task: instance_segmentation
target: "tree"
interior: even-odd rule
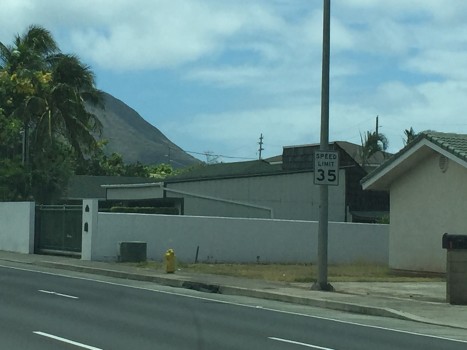
[[[0,60],[15,86],[13,90],[13,110],[11,114],[22,118],[24,129],[31,143],[28,147],[40,149],[46,143],[50,144],[57,140],[69,142],[77,156],[82,159],[84,154],[95,148],[96,144],[94,135],[100,132],[101,125],[97,118],[86,110],[84,100],[98,104],[102,99],[100,91],[95,88],[93,72],[75,56],[61,53],[49,32],[41,27],[31,26],[24,35],[16,37],[14,45],[10,47],[0,46]]]
[[[362,166],[365,166],[368,162],[369,158],[373,155],[378,152],[384,152],[388,147],[388,141],[385,135],[381,133],[367,131],[363,137],[361,134],[361,141],[362,145],[361,152]]]
[[[174,170],[170,164],[163,163],[159,164],[145,167],[148,174],[148,177],[153,178],[151,179],[161,180],[169,176],[172,176],[180,174],[183,171],[179,170]]]
[[[40,136],[48,132],[49,138],[54,131],[60,138],[65,138],[72,147],[79,160],[83,160],[85,155],[94,151],[97,147],[95,136],[100,134],[102,126],[96,116],[86,110],[84,102],[87,101],[96,104],[102,104],[102,92],[95,88],[94,76],[89,67],[82,64],[76,56],[59,54],[50,58],[52,74],[52,78],[44,97],[40,117],[37,127]]]
[[[29,128],[32,122],[31,117],[32,110],[35,106],[35,97],[41,88],[42,82],[47,83],[38,77],[39,75],[47,70],[47,56],[58,52],[58,48],[50,33],[42,27],[36,26],[30,26],[25,34],[15,36],[13,45],[5,45],[0,42],[0,67],[2,71],[2,85],[4,94],[7,101],[5,110],[5,114],[11,121],[18,120],[22,121],[22,128],[25,136],[26,149],[29,149],[28,143],[29,139]]]
[[[102,93],[95,88],[94,76],[90,68],[82,63],[77,56],[61,53],[50,32],[39,26],[30,26],[24,34],[16,36],[12,45],[8,46],[0,42],[0,100],[2,108],[0,112],[0,136],[6,135],[12,143],[6,143],[2,137],[0,152],[14,162],[22,161],[25,172],[29,174],[25,187],[29,193],[40,193],[32,188],[43,188],[52,183],[58,186],[66,182],[65,177],[72,172],[73,162],[63,160],[75,157],[77,163],[83,162],[86,156],[93,153],[97,146],[95,136],[100,134],[101,125],[96,116],[88,112],[85,107],[85,101],[99,104],[102,100]],[[72,167],[65,170],[64,166]],[[58,173],[55,169],[62,169]]]
[[[407,145],[415,139],[418,135],[418,132],[417,134],[411,126],[410,129],[405,129],[404,132],[405,137],[404,142],[405,147]]]

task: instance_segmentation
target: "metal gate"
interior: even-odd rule
[[[35,240],[35,253],[42,253],[62,255],[80,255],[81,251],[82,235],[82,205],[41,205],[36,207]]]

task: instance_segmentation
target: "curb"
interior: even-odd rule
[[[184,281],[182,280],[166,278],[158,276],[153,276],[141,274],[136,274],[128,272],[83,266],[66,264],[53,262],[42,261],[33,263],[38,266],[46,267],[71,271],[86,273],[104,276],[124,279],[142,281],[147,282],[151,282],[172,287],[183,288]]]
[[[258,290],[251,290],[238,287],[221,287],[222,294],[224,294],[253,297],[263,299],[286,302],[314,307],[330,309],[334,310],[373,316],[390,317],[405,320],[413,320],[409,314],[403,314],[395,310],[388,308],[381,308],[345,302],[332,301],[318,298],[310,298],[294,296],[278,293],[274,293]]]
[[[461,325],[441,323],[408,313],[389,308],[379,307],[350,303],[346,302],[332,301],[315,297],[311,298],[296,296],[274,292],[233,286],[227,286],[200,282],[182,278],[172,278],[134,273],[108,269],[75,265],[49,261],[30,261],[26,262],[13,259],[2,259],[0,260],[29,265],[34,265],[51,268],[92,274],[116,278],[156,283],[161,285],[178,288],[190,289],[208,293],[215,293],[229,295],[249,297],[261,299],[277,301],[347,312],[372,316],[386,317],[422,323],[461,329],[467,329],[467,327]]]
[[[388,317],[400,319],[435,324],[437,324],[413,315],[388,308],[381,308],[357,304],[325,300],[325,299],[301,297],[278,293],[254,289],[250,289],[234,286],[222,286],[189,280],[177,279],[155,276],[105,269],[51,262],[44,261],[34,263],[40,266],[93,274],[117,278],[150,282],[172,287],[190,289],[204,292],[247,297],[291,303],[334,310],[373,316]]]

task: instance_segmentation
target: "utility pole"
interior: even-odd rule
[[[380,135],[379,134],[379,117],[377,114],[376,121],[376,136]]]
[[[22,164],[24,168],[26,161],[26,135],[25,130],[23,130],[20,132],[22,136]]]
[[[329,83],[330,61],[330,5],[331,0],[323,0],[323,42],[322,65],[322,80],[321,103],[321,122],[320,145],[320,151],[327,151],[329,148]],[[319,229],[318,238],[318,280],[312,286],[312,290],[332,291],[333,287],[327,282],[328,272],[328,186],[324,184],[320,185]]]
[[[30,141],[29,138],[29,128],[26,122],[22,131],[21,130],[22,140],[22,165],[25,166],[29,166],[29,157],[30,159],[29,148]]]
[[[262,151],[265,149],[261,146],[263,146],[263,135],[262,132],[259,139],[260,141],[258,142],[259,146],[259,160],[263,159],[262,158]]]

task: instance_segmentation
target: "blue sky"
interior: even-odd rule
[[[30,24],[39,24],[50,30],[64,52],[76,54],[96,72],[98,87],[122,100],[184,150],[201,153],[206,152],[223,155],[220,159],[226,161],[258,158],[259,136],[264,135],[263,157],[281,154],[284,146],[319,142],[322,36],[322,0],[2,0],[0,4],[0,41],[10,44],[15,34],[24,32]],[[375,118],[379,116],[380,131],[389,138],[389,151],[396,152],[403,146],[403,131],[409,129],[467,133],[467,0],[416,0],[333,0],[331,4],[331,62],[330,139],[360,143],[360,134],[375,128]]]

